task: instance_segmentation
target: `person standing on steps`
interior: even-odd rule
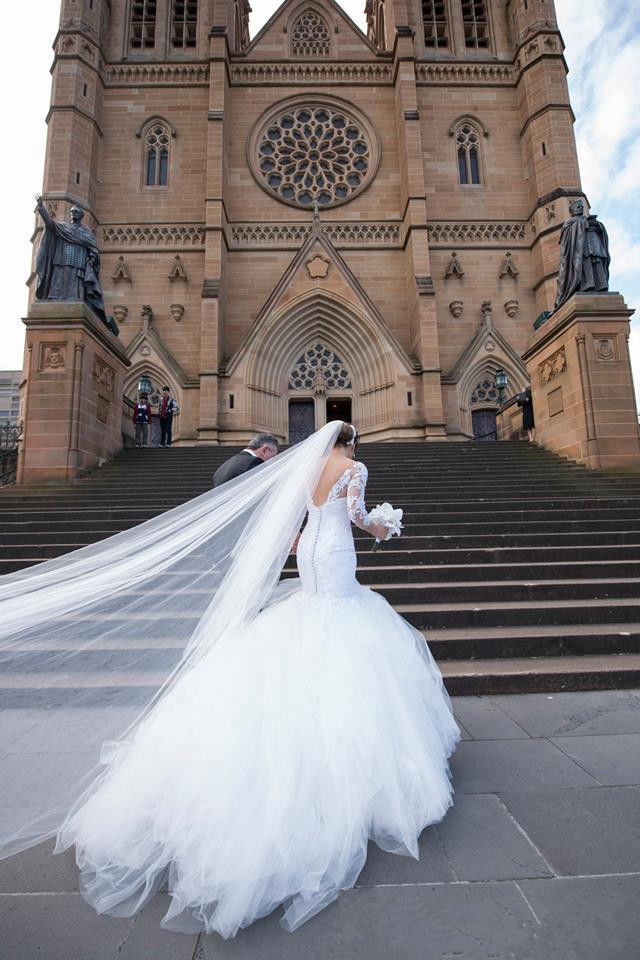
[[[172,423],[174,414],[178,414],[178,406],[175,400],[171,397],[169,386],[165,385],[162,389],[162,398],[159,405],[158,413],[160,425],[160,447],[170,447],[172,442]]]
[[[148,432],[152,414],[147,392],[140,392],[139,399],[135,404],[132,418],[135,426],[135,443],[136,447],[146,447],[148,444]]]
[[[522,428],[527,431],[529,442],[535,441],[535,426],[531,388],[527,387],[523,393],[518,394],[517,403],[522,409],[523,421]]]
[[[223,463],[216,471],[213,478],[213,486],[217,487],[226,482],[240,476],[245,472],[275,457],[278,453],[278,441],[272,434],[258,434],[250,442],[246,448]]]

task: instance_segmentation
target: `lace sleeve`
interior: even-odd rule
[[[364,497],[368,474],[366,466],[360,462],[356,462],[350,473],[347,491],[347,507],[349,518],[355,525],[364,530],[368,529],[370,525],[370,521],[368,513],[366,509]]]

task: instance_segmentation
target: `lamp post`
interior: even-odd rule
[[[502,407],[505,397],[504,397],[508,382],[508,377],[505,371],[501,368],[496,371],[494,379],[495,385],[498,391],[498,398],[499,406]]]

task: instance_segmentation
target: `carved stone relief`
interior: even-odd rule
[[[325,257],[319,254],[318,254],[305,263],[308,274],[311,279],[325,279],[328,275],[330,268],[330,261]]]
[[[93,374],[94,379],[110,393],[113,393],[115,378],[115,370],[101,358],[94,355]]]
[[[41,345],[40,369],[50,371],[58,371],[65,369],[65,348],[66,344],[45,344]]]
[[[457,319],[462,315],[463,309],[464,304],[462,300],[452,300],[449,305],[449,309],[452,316]]]
[[[461,278],[464,276],[464,270],[457,256],[457,252],[452,252],[451,256],[445,271],[445,279],[449,279],[452,275]]]
[[[546,384],[560,375],[567,369],[567,362],[565,348],[562,347],[539,365],[539,375],[541,384]]]
[[[132,282],[129,270],[123,255],[120,255],[112,276],[112,278],[115,282],[124,281]]]
[[[597,362],[617,362],[619,359],[617,348],[617,343],[616,338],[599,336],[594,335],[594,348],[595,358]]]

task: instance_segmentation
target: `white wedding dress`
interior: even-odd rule
[[[337,481],[323,506],[308,505],[308,520],[296,552],[301,579],[285,599],[275,599],[238,634],[223,636],[160,700],[138,728],[132,741],[109,745],[106,773],[98,789],[65,821],[58,846],[76,845],[83,895],[100,912],[129,916],[163,885],[170,891],[171,905],[162,924],[172,929],[217,931],[226,938],[283,903],[283,927],[293,930],[354,884],[364,864],[369,837],[387,852],[418,856],[417,839],[424,827],[441,819],[453,800],[447,760],[460,736],[441,677],[421,635],[396,614],[384,598],[355,581],[356,559],[351,522],[366,529],[369,520],[363,503],[367,469],[359,462]]]

